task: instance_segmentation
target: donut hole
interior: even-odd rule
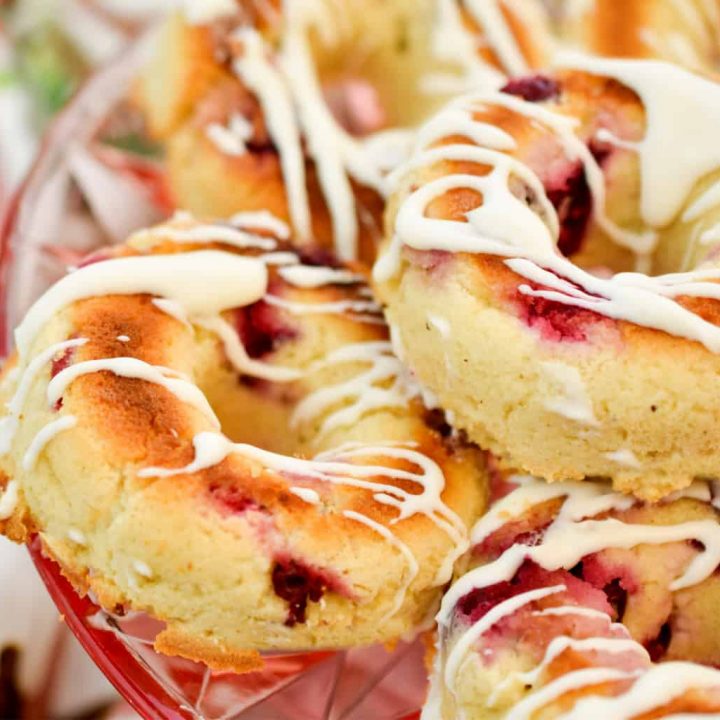
[[[679,216],[667,227],[660,232],[658,245],[653,256],[653,274],[689,271],[704,263],[712,263],[717,264],[720,245],[720,203],[707,202],[720,180],[720,173],[712,173],[701,181],[693,190]]]
[[[205,395],[221,423],[221,431],[234,442],[244,443],[282,454],[294,454],[302,450],[296,433],[290,430],[293,411],[298,401],[300,390],[295,382],[274,382],[240,372],[231,364],[223,347],[210,332],[200,331],[197,338],[196,382]],[[286,346],[295,336],[296,330],[281,322],[278,314],[274,314],[266,308],[251,306],[234,312],[226,317],[227,322],[235,322],[235,328],[249,355],[255,360],[267,364],[269,368],[292,363],[294,352]],[[254,318],[260,318],[261,322],[255,325]]]
[[[325,22],[320,30],[312,28],[310,34],[312,53],[318,76],[329,106],[340,123],[352,134],[365,135],[387,127],[411,127],[425,119],[455,93],[466,71],[458,64],[441,60],[433,47],[433,36],[436,25],[436,8],[433,2],[412,0],[390,3],[380,0],[348,0],[339,4],[323,3]],[[436,91],[442,82],[447,86],[447,91]]]
[[[349,441],[377,441],[377,416],[393,412],[385,408],[362,414],[354,421],[343,420],[343,412],[360,402],[365,386],[360,378],[374,367],[374,359],[361,356],[340,362],[326,362],[332,353],[348,345],[387,341],[385,328],[374,322],[348,322],[348,315],[341,313],[301,314],[261,300],[250,306],[225,314],[224,318],[236,333],[247,354],[261,369],[242,372],[231,363],[224,346],[215,335],[201,328],[196,331],[195,379],[220,420],[223,433],[235,442],[248,444],[276,453],[309,457]],[[299,289],[271,279],[270,294],[281,302],[299,305],[362,301],[361,285],[354,291],[342,286],[311,289]],[[374,392],[390,388],[396,379],[389,376],[370,381],[365,390]],[[288,370],[300,371],[297,379],[273,378],[273,372]],[[401,426],[393,422],[387,432],[399,432],[397,440],[404,440]],[[303,402],[320,400],[321,407],[307,410]],[[349,382],[354,385],[346,391],[333,392],[333,388],[347,387]]]

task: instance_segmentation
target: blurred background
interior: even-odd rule
[[[168,11],[179,0],[0,0],[0,221],[41,146],[44,129],[64,107],[85,79],[95,70],[112,59],[161,14]],[[87,658],[58,615],[30,561],[26,550],[0,538],[0,720],[130,719],[138,717],[121,702],[109,684]]]

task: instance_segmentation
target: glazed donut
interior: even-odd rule
[[[45,548],[80,592],[92,591],[105,609],[141,610],[166,624],[156,641],[158,651],[200,660],[213,667],[241,671],[258,666],[257,649],[331,648],[387,641],[410,633],[427,620],[467,543],[467,529],[484,509],[486,492],[482,454],[449,435],[425,407],[390,349],[386,327],[362,277],[349,267],[319,265],[299,256],[287,243],[288,227],[268,214],[244,214],[230,224],[202,225],[183,215],[165,225],[134,235],[125,245],[89,258],[85,266],[65,277],[38,300],[16,332],[17,359],[4,378],[8,412],[0,427],[0,530],[18,542],[38,533]]]
[[[409,131],[456,92],[479,86],[502,85],[505,69],[515,74],[540,64],[548,55],[549,29],[538,0],[420,0],[291,0],[283,4],[240,2],[235,12],[210,23],[201,15],[204,25],[191,25],[180,16],[170,19],[142,81],[140,97],[151,131],[165,141],[169,182],[179,206],[203,216],[226,218],[238,211],[269,210],[292,225],[297,243],[334,248],[342,259],[374,259],[386,191],[385,174],[407,152]],[[478,47],[479,37],[489,41]]]
[[[719,69],[720,53],[720,4],[715,0],[614,0],[565,0],[559,3],[560,31],[564,40],[580,49],[604,56],[611,57],[658,59],[676,63],[692,70],[713,73]]]
[[[689,485],[696,477],[714,477],[720,464],[716,432],[720,418],[720,289],[715,247],[720,239],[720,147],[715,129],[720,118],[720,85],[660,61],[605,60],[566,55],[563,69],[551,77],[537,76],[510,82],[502,92],[470,95],[453,102],[422,129],[414,156],[396,175],[385,246],[374,271],[378,291],[408,366],[471,439],[499,455],[504,464],[552,481],[612,476],[615,487],[652,499]]]
[[[471,570],[456,581],[445,597],[440,611],[438,645],[430,697],[423,717],[432,720],[474,719],[478,718],[597,720],[715,717],[720,713],[720,672],[708,666],[718,666],[720,630],[716,613],[720,591],[716,570],[720,561],[720,530],[715,489],[702,481],[654,506],[612,492],[607,484],[594,482],[548,484],[530,477],[512,477],[494,485],[500,496],[472,531]]]

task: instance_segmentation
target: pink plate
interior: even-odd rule
[[[62,575],[56,563],[44,556],[38,537],[28,548],[39,572],[64,619],[91,657],[123,696],[143,717],[153,720],[205,719],[220,720],[409,720],[416,717],[425,692],[426,674],[423,642],[400,643],[393,649],[375,647],[329,652],[266,654],[264,670],[243,675],[213,672],[201,664],[156,653],[151,644],[160,624],[134,612],[123,616],[106,613],[87,597],[81,599]],[[10,331],[41,292],[81,256],[120,240],[129,232],[162,217],[169,211],[162,188],[162,167],[99,143],[98,137],[122,101],[147,48],[147,38],[130,53],[92,79],[51,127],[35,166],[5,215],[0,242],[0,351],[4,356],[12,345]]]

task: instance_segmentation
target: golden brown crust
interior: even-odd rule
[[[715,26],[719,6],[715,0],[706,3],[701,0],[626,0],[619,2],[612,0],[564,0],[561,10],[561,32],[564,40],[569,41],[584,51],[608,57],[666,60],[692,69],[710,74],[716,74],[720,47]]]
[[[525,292],[529,279],[512,271],[502,257],[435,250],[423,252],[404,246],[397,275],[376,288],[399,335],[412,369],[475,441],[497,454],[505,465],[555,481],[597,476],[612,477],[616,488],[653,501],[690,484],[695,476],[714,475],[720,458],[711,438],[720,413],[707,384],[717,385],[718,356],[698,342],[571,305],[537,302]],[[639,161],[631,145],[643,138],[646,128],[645,107],[636,93],[612,79],[569,70],[548,77],[549,96],[541,101],[546,109],[577,121],[576,134],[598,157],[607,182],[606,211],[621,227],[645,228],[638,201],[640,194]],[[501,128],[514,138],[514,147],[506,151],[535,174],[560,206],[578,200],[567,188],[577,188],[584,171],[580,162],[569,160],[560,136],[548,126],[506,105],[487,103],[472,114],[475,121]],[[591,215],[571,259],[576,266],[598,272],[633,270],[634,254],[611,241],[599,222]],[[394,234],[394,220],[408,195],[434,180],[452,175],[486,177],[490,170],[487,163],[468,160],[442,160],[409,171],[391,200],[386,220],[388,239]],[[467,213],[483,204],[482,193],[460,182],[460,187],[437,195],[426,207],[424,216],[468,223]],[[672,259],[682,257],[696,228],[679,220],[661,231],[652,274],[678,271]],[[677,304],[713,325],[720,326],[720,302],[710,297],[677,297]],[[530,186],[513,177],[509,188],[543,219],[544,208]],[[435,145],[473,145],[471,138],[455,135],[441,138]],[[603,127],[624,142],[603,145],[596,134]],[[585,419],[575,420],[568,402],[581,402]],[[435,315],[445,320],[449,329],[442,333],[427,320]],[[710,228],[717,220],[712,210],[697,222]],[[686,202],[691,203],[710,185],[705,179]],[[588,208],[593,200],[586,187]]]
[[[157,649],[204,661],[212,667],[245,672],[258,668],[258,650],[338,647],[394,640],[422,622],[443,588],[435,576],[457,541],[430,515],[416,513],[396,523],[397,509],[352,484],[318,479],[302,465],[289,474],[248,455],[236,452],[202,470],[157,478],[139,472],[148,467],[180,469],[194,461],[196,435],[212,430],[206,417],[161,385],[106,370],[79,375],[64,391],[61,405],[48,409],[44,396],[50,366],[35,379],[11,455],[3,460],[0,470],[20,483],[21,500],[3,531],[21,541],[34,531],[41,532],[44,546],[79,592],[93,591],[103,608],[144,611],[167,625],[157,640]],[[398,442],[438,464],[445,476],[443,503],[458,515],[460,536],[482,511],[487,501],[482,456],[475,448],[439,434],[426,420],[424,406],[413,398],[403,407],[379,407],[363,413],[351,424],[320,436],[322,416],[289,427],[292,409],[315,391],[347,382],[368,369],[363,361],[307,371],[330,352],[357,343],[387,342],[388,333],[375,314],[370,323],[337,313],[300,315],[270,305],[259,311],[270,329],[285,339],[262,357],[267,364],[302,369],[301,379],[281,384],[249,378],[233,368],[213,333],[191,329],[159,309],[149,295],[99,296],[78,301],[57,315],[41,332],[32,354],[71,337],[86,340],[62,361],[71,364],[129,356],[152,366],[168,367],[194,380],[236,434],[234,440],[305,458],[351,441],[374,449],[361,462],[384,468],[389,477],[375,478],[411,495],[419,491],[418,481],[393,476],[393,469],[416,473],[415,461],[383,455],[382,443]],[[302,303],[366,301],[362,283],[305,289],[285,282],[276,267],[269,267],[269,286],[276,297]],[[278,593],[285,573],[317,574],[322,592],[304,600],[301,621],[288,622],[289,600]],[[70,413],[77,424],[48,443],[31,473],[23,470],[21,460],[29,442],[49,422]],[[185,252],[208,245],[177,245],[159,229],[113,251],[118,256]],[[317,505],[291,491],[294,483],[317,492]],[[407,557],[396,542],[417,556],[418,575],[409,575]],[[339,395],[340,406],[351,406],[353,399]],[[172,227],[197,227],[181,218]],[[227,322],[240,322],[233,313],[225,313]],[[233,251],[256,257],[260,250]],[[398,539],[388,544],[384,531]],[[278,250],[290,250],[278,240]]]
[[[153,646],[158,652],[172,656],[180,656],[193,661],[200,662],[215,670],[243,674],[260,670],[264,667],[264,662],[259,652],[251,650],[241,651],[219,647],[213,643],[204,642],[196,637],[190,636],[175,630],[167,629],[160,632],[155,639]]]

